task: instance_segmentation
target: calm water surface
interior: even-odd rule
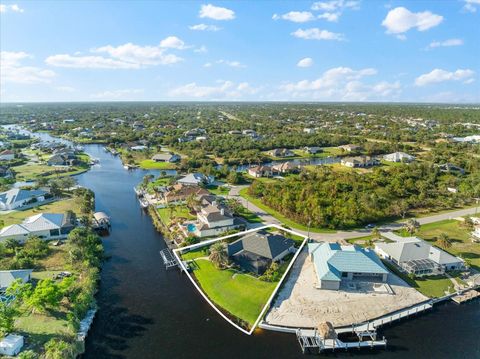
[[[89,187],[95,192],[97,210],[106,211],[112,218],[112,234],[104,239],[105,249],[110,258],[103,267],[98,297],[99,311],[87,339],[85,358],[278,358],[304,358],[294,335],[269,332],[260,330],[251,336],[244,335],[229,325],[214,312],[197,293],[186,277],[177,270],[165,271],[158,252],[165,247],[162,237],[155,231],[150,219],[140,208],[132,189],[147,174],[155,171],[124,171],[119,159],[105,152],[101,146],[89,145],[84,148],[91,156],[100,159],[100,164],[93,167],[91,171],[77,177],[79,184]],[[480,301],[459,306],[450,303],[437,306],[434,310],[413,320],[407,320],[393,326],[384,328],[380,333],[388,339],[388,350],[367,350],[346,352],[336,352],[322,357],[409,358],[480,358]]]

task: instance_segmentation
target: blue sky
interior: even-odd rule
[[[223,100],[354,101],[463,102],[480,102],[480,0],[422,1],[373,1],[337,0],[315,1],[197,1],[76,1],[2,1],[0,6],[1,102],[34,101],[208,100]]]

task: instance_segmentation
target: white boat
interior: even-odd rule
[[[146,208],[150,205],[149,204],[147,200],[143,198],[139,198],[139,201],[142,208]]]

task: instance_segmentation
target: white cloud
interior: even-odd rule
[[[97,93],[91,95],[91,98],[103,100],[109,100],[126,99],[133,98],[137,97],[135,95],[141,94],[145,91],[142,89],[121,89],[117,90],[109,90]]]
[[[208,52],[208,50],[206,46],[204,45],[203,45],[199,47],[195,49],[194,48],[194,52],[199,53],[204,53]]]
[[[421,75],[415,79],[415,86],[425,86],[431,84],[438,83],[446,81],[462,81],[467,84],[473,82],[475,73],[473,70],[467,69],[458,69],[454,72],[450,72],[442,69],[435,69],[430,72]]]
[[[348,9],[354,10],[358,10],[359,8],[360,1],[336,0],[329,1],[324,1],[316,2],[312,5],[311,9],[315,11],[324,11],[317,17],[326,20],[330,22],[337,22],[344,11]]]
[[[167,48],[179,49],[183,49],[185,48],[185,44],[182,40],[175,36],[169,36],[161,41],[160,43],[160,47]]]
[[[0,13],[4,13],[12,11],[13,12],[22,13],[25,11],[16,4],[7,5],[3,4],[0,4]]]
[[[214,62],[217,64],[223,64],[230,67],[237,68],[244,68],[247,66],[238,61],[233,61],[221,59]],[[205,66],[206,64],[203,66],[208,67],[209,67],[213,64],[207,63],[211,65],[209,66]]]
[[[169,93],[170,97],[184,99],[199,98],[216,100],[214,99],[240,99],[246,96],[256,94],[258,89],[250,86],[247,82],[243,82],[236,84],[230,81],[220,81],[218,85],[206,86],[199,85],[194,82],[172,89]]]
[[[477,6],[480,6],[480,0],[464,0],[465,4],[463,7],[463,10],[468,12],[475,13],[477,10]]]
[[[339,33],[334,33],[326,30],[322,30],[318,28],[311,28],[307,29],[299,29],[290,34],[296,37],[309,40],[327,40],[344,41],[344,35]]]
[[[86,68],[117,69],[137,69],[149,66],[175,64],[184,60],[177,55],[166,52],[168,48],[181,49],[185,48],[184,42],[180,39],[174,36],[170,36],[161,41],[158,46],[142,46],[131,43],[115,46],[109,45],[89,50],[93,53],[98,54],[107,54],[109,57],[95,55],[78,56],[74,56],[67,54],[59,54],[50,56],[46,59],[46,63],[52,66],[72,68]]]
[[[390,99],[398,97],[401,91],[401,85],[399,81],[391,83],[385,81],[369,84],[362,82],[362,79],[378,74],[376,70],[372,68],[367,68],[356,70],[346,67],[338,67],[327,70],[323,73],[321,77],[314,80],[304,80],[292,83],[285,83],[279,88],[290,97],[288,98],[301,99],[330,100],[335,101],[341,100],[350,101],[360,101]]]
[[[1,83],[37,84],[38,83],[49,83],[56,74],[53,71],[31,66],[24,66],[21,62],[33,57],[25,52],[16,52],[0,51],[0,79]]]
[[[314,62],[312,58],[308,57],[307,57],[305,58],[304,58],[299,61],[298,60],[297,66],[300,67],[304,68],[312,66]]]
[[[212,63],[210,62],[208,62],[204,64],[203,67],[207,68],[212,67]]]
[[[425,31],[440,24],[443,20],[443,16],[435,14],[429,11],[420,12],[414,13],[403,7],[398,7],[389,11],[385,19],[383,20],[382,25],[387,28],[387,33],[392,34],[402,34],[415,27],[419,31]]]
[[[462,39],[458,39],[454,38],[455,39],[450,39],[442,41],[434,41],[429,44],[427,48],[432,49],[432,48],[443,47],[460,46],[464,43]]]
[[[67,54],[56,54],[58,55],[53,55],[46,58],[45,62],[49,65],[57,67],[74,68],[108,69],[137,69],[141,67],[139,64],[127,62],[122,61],[104,57],[100,56],[74,56]]]
[[[222,7],[218,7],[211,4],[206,4],[208,5],[202,5],[200,10],[199,17],[202,18],[208,18],[216,20],[231,20],[235,19],[235,13],[233,10],[226,8]]]
[[[328,12],[318,15],[318,18],[328,20],[326,21],[332,22],[336,22],[338,21],[341,14],[337,12],[335,13],[331,13]]]
[[[311,21],[315,20],[315,16],[310,12],[304,11],[298,12],[300,11],[291,11],[282,15],[274,14],[272,18],[275,20],[281,19],[289,21],[298,23],[302,23]]]
[[[190,26],[189,27],[190,30],[199,31],[218,31],[222,28],[215,25],[208,25],[203,23],[199,23],[201,24],[198,24]]]

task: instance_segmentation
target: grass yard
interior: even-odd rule
[[[158,208],[157,210],[160,217],[162,221],[165,225],[169,225],[170,222],[173,217],[180,217],[190,219],[195,219],[196,217],[190,213],[190,210],[184,205],[178,205],[174,207],[173,206],[173,211],[169,208],[168,207],[164,208]]]
[[[196,259],[202,257],[208,257],[209,255],[209,251],[208,247],[203,247],[198,249],[187,252],[183,254],[181,254],[181,258],[186,261]]]
[[[82,166],[74,166],[67,169],[51,166],[40,164],[36,165],[28,164],[24,165],[12,167],[12,170],[16,173],[15,178],[16,176],[17,181],[23,181],[34,180],[38,177],[51,178],[67,176],[76,175],[85,172],[90,168],[86,165]]]
[[[75,198],[70,198],[68,199],[61,200],[26,210],[22,211],[15,211],[5,214],[0,214],[0,219],[4,221],[4,226],[20,223],[27,217],[42,213],[64,213],[68,210],[71,210],[77,213],[80,213],[80,206],[79,201]]]
[[[228,187],[224,186],[216,186],[212,185],[207,187],[207,190],[213,194],[219,196],[223,196],[228,195],[230,189]]]
[[[411,286],[426,296],[431,298],[444,296],[446,291],[450,291],[453,292],[454,286],[450,279],[444,276],[430,276],[421,278],[413,279],[409,278],[406,274],[401,272],[392,264],[384,260],[383,262],[389,270],[401,278]]]
[[[259,216],[252,212],[248,210],[244,207],[242,206],[238,213],[238,215],[242,217],[250,223],[262,223],[262,219]]]
[[[203,290],[211,300],[234,316],[239,318],[247,323],[251,327],[261,312],[269,297],[277,284],[276,282],[265,282],[246,274],[241,274],[229,269],[223,270],[217,269],[209,260],[203,259],[199,259],[195,261],[198,266],[193,273]]]
[[[174,163],[166,162],[156,162],[150,159],[146,159],[139,162],[139,164],[140,168],[145,169],[157,169],[162,170],[175,169],[176,167]]]
[[[452,241],[452,247],[447,250],[449,252],[454,255],[459,256],[468,262],[471,266],[477,270],[480,270],[480,243],[472,243],[469,231],[464,227],[462,227],[461,222],[454,220],[446,220],[443,221],[422,225],[416,235],[428,241],[433,242],[439,237],[441,233],[446,233]]]
[[[244,188],[238,193],[243,197],[254,204],[256,206],[268,213],[274,217],[285,225],[291,228],[305,231],[309,230],[308,226],[303,225],[295,222],[287,218],[277,211],[265,205],[258,199],[253,197],[248,194],[248,188]],[[320,228],[311,227],[310,230],[311,232],[320,233],[332,233],[336,232],[335,230]]]

